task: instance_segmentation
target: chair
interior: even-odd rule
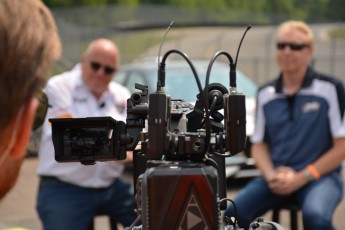
[[[272,220],[274,222],[279,223],[280,219],[280,211],[283,210],[288,210],[290,213],[290,230],[298,230],[298,213],[300,209],[299,205],[295,203],[290,203],[292,204],[285,204],[277,208],[273,209]]]

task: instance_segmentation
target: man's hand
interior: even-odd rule
[[[307,181],[303,172],[298,172],[288,167],[278,167],[275,171],[275,173],[273,177],[268,181],[268,185],[271,190],[274,194],[281,195],[289,195],[297,190],[303,186],[307,183]]]

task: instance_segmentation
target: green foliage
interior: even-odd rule
[[[207,0],[187,0],[189,1],[183,0],[166,0],[165,2],[169,5],[171,5],[179,7],[189,8],[200,9],[217,10],[226,9],[226,2],[223,0],[211,0],[213,1]]]
[[[339,28],[331,31],[329,32],[329,36],[334,39],[341,39],[345,40],[345,28],[343,27],[344,28]]]
[[[67,7],[86,6],[102,6],[112,4],[137,4],[141,1],[139,0],[42,0],[47,6],[52,7]]]
[[[122,58],[121,63],[126,63],[131,62],[133,57],[137,57],[144,52],[144,51],[148,49],[146,48],[155,45],[161,41],[162,37],[162,31],[160,30],[151,30],[147,31],[142,31],[115,35],[112,39],[120,48],[120,52],[127,55],[122,55],[123,60]],[[172,40],[173,37],[168,38]],[[140,41],[142,42],[137,42]]]
[[[192,15],[198,15],[198,13],[206,11],[211,14],[212,17],[223,17],[227,14],[234,17],[246,15],[249,18],[254,15],[265,14],[267,20],[272,22],[284,20],[290,18],[316,22],[331,21],[345,21],[345,7],[344,0],[259,0],[42,0],[48,7],[71,7],[94,6],[106,6],[112,4],[130,5],[134,6],[143,5],[154,5],[167,6],[184,9],[189,9]]]

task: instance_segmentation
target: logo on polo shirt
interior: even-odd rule
[[[86,103],[87,102],[87,98],[81,98],[73,97],[73,101],[79,103]]]
[[[320,103],[318,102],[308,102],[304,104],[302,108],[302,112],[305,113],[319,111],[320,107]]]

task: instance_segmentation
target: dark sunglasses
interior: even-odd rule
[[[32,129],[35,130],[36,130],[40,127],[41,127],[45,119],[47,112],[48,106],[48,99],[45,93],[41,90],[40,90],[36,96],[37,97],[39,101],[39,105],[36,111],[35,116],[35,117]]]
[[[116,69],[108,66],[103,66],[104,73],[108,75],[109,75],[115,72]],[[102,66],[100,63],[94,62],[90,62],[91,67],[94,71],[98,71]]]
[[[278,42],[277,45],[277,49],[280,50],[284,50],[287,45],[291,50],[295,51],[299,51],[307,47],[309,47],[309,45],[308,44],[304,44],[290,43]]]

